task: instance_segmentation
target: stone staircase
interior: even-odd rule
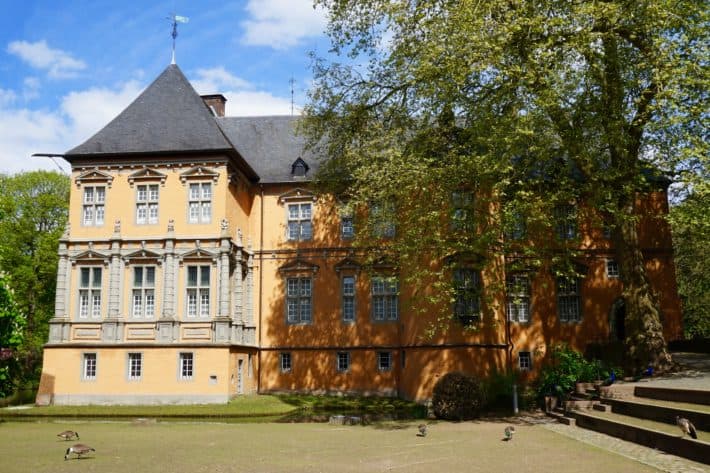
[[[706,389],[690,389],[655,386],[650,383],[619,382],[609,386],[586,386],[578,387],[577,392],[561,405],[548,410],[548,414],[563,423],[595,431],[692,460],[710,465],[710,386]],[[698,440],[693,439],[686,435],[682,436],[675,420],[676,416],[685,417],[694,424],[698,432]]]

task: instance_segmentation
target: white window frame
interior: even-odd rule
[[[190,182],[187,188],[188,196],[188,204],[187,208],[188,216],[188,223],[193,224],[209,224],[212,220],[213,183],[206,181],[198,181],[196,182]]]
[[[187,318],[192,319],[205,319],[211,316],[212,303],[211,302],[212,293],[211,289],[212,273],[212,264],[192,264],[185,267],[185,313]],[[195,280],[191,283],[191,273],[193,269],[195,272]],[[206,281],[205,274],[207,275]]]
[[[559,206],[554,209],[555,235],[558,240],[572,240],[577,238],[579,232],[577,218],[577,209],[575,205],[569,204]]]
[[[341,373],[345,373],[350,371],[351,365],[351,356],[350,352],[340,351],[336,353],[336,371]]]
[[[136,186],[136,224],[141,225],[149,225],[158,224],[159,196],[159,184],[140,184]]]
[[[98,358],[96,352],[86,352],[82,354],[82,379],[84,380],[91,381],[96,380],[97,374]]]
[[[78,268],[78,308],[77,313],[79,319],[100,319],[102,314],[103,295],[102,294],[103,290],[102,285],[103,281],[103,267],[99,266],[82,266]],[[89,274],[85,284],[84,274]]]
[[[371,288],[370,292],[371,302],[371,317],[374,322],[391,322],[399,320],[399,282],[396,277],[374,276],[371,280]]]
[[[475,222],[474,218],[475,214],[475,206],[474,208],[475,198],[473,192],[464,190],[459,190],[451,192],[451,203],[452,207],[451,214],[451,228],[460,231],[473,231],[475,228]]]
[[[465,325],[469,325],[481,321],[481,303],[482,285],[480,271],[472,267],[456,267],[453,271],[454,307],[453,306],[454,317],[460,322]]]
[[[394,202],[387,200],[384,204],[379,202],[374,202],[370,204],[369,214],[371,221],[372,235],[376,237],[388,239],[396,237],[396,223],[393,218],[396,212],[395,206]]]
[[[292,368],[292,354],[289,352],[283,352],[279,354],[280,373],[287,373],[291,372]]]
[[[141,319],[139,318],[150,319],[155,318],[156,308],[156,285],[155,285],[157,269],[155,265],[146,265],[144,266],[133,266],[132,276],[131,309],[131,314],[132,318]],[[152,272],[152,283],[148,278]],[[140,272],[140,281],[138,280]]]
[[[143,373],[143,352],[127,352],[127,379],[130,381],[137,381],[142,379]]]
[[[618,279],[620,276],[620,270],[618,262],[614,259],[611,258],[606,260],[605,266],[606,270],[606,274],[607,278],[612,279]]]
[[[287,240],[292,241],[309,241],[313,239],[313,214],[314,206],[313,202],[294,202],[286,204],[287,220]]]
[[[195,356],[194,352],[180,352],[178,358],[178,376],[181,381],[190,381],[194,379],[195,360]]]
[[[582,321],[581,286],[581,279],[574,277],[570,278],[559,276],[556,280],[557,306],[558,315],[560,322],[567,323],[578,323]]]
[[[531,293],[530,282],[528,274],[514,273],[508,275],[506,282],[506,297],[508,320],[512,322],[523,323],[529,323],[531,311]]]
[[[378,371],[384,372],[391,371],[393,367],[392,358],[392,351],[377,351],[377,365]]]
[[[106,186],[82,186],[82,226],[104,226],[105,220]]]
[[[356,319],[356,279],[354,275],[346,275],[341,276],[341,311],[342,321],[345,323],[355,323]]]
[[[354,216],[347,214],[340,216],[340,227],[341,239],[346,240],[351,240],[355,237]]]
[[[290,325],[307,325],[312,323],[313,315],[313,278],[309,277],[287,277],[285,282],[286,284],[286,322]]]
[[[519,365],[518,367],[520,371],[527,372],[531,371],[532,367],[532,356],[531,352],[527,351],[519,351],[518,354],[518,361]]]

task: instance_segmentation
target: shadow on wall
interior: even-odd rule
[[[53,404],[53,398],[55,386],[55,376],[48,374],[43,371],[41,376],[39,385],[35,401],[36,406],[47,406]]]

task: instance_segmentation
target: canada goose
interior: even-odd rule
[[[512,440],[515,430],[514,426],[509,426],[504,429],[504,431],[505,441],[509,441]]]
[[[427,434],[427,425],[425,424],[420,424],[418,427],[419,432],[418,436],[425,437]]]
[[[64,459],[67,460],[70,454],[73,453],[77,455],[77,458],[81,458],[81,456],[87,454],[92,451],[95,451],[95,449],[89,446],[82,444],[76,444],[67,449],[65,454]]]
[[[66,430],[56,435],[63,440],[67,441],[68,440],[79,439],[79,435],[78,432],[70,430]]]
[[[676,416],[676,422],[680,429],[682,430],[683,434],[687,434],[694,439],[697,439],[697,435],[696,430],[694,426],[688,419],[680,417],[681,416]]]

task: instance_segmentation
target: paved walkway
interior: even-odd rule
[[[635,460],[665,472],[680,473],[710,473],[710,466],[695,462],[660,451],[583,428],[561,424],[554,421],[542,424],[544,428],[575,439]],[[682,353],[673,353],[674,361],[680,365],[682,369],[678,372],[642,380],[637,383],[619,383],[612,386],[616,389],[628,390],[641,383],[646,386],[653,386],[692,389],[710,390],[710,354]]]

